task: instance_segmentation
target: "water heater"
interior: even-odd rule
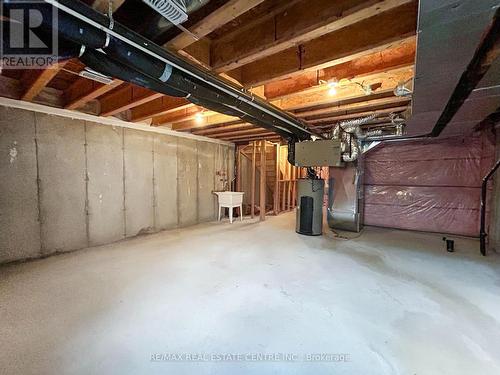
[[[322,234],[323,218],[323,208],[324,180],[320,179],[299,179],[297,182],[297,199],[296,222],[296,232],[300,234],[312,236],[317,236]]]

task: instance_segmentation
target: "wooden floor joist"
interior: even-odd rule
[[[334,123],[374,113],[377,117],[373,122],[374,126],[388,119],[389,113],[406,111],[410,98],[395,98],[393,91],[398,83],[405,82],[412,90],[416,45],[417,0],[258,0],[217,0],[190,13],[190,20],[184,24],[192,33],[203,39],[197,41],[189,32],[171,31],[148,37],[178,52],[199,64],[233,81],[236,87],[245,87],[277,107],[298,117],[316,129],[326,129]],[[68,109],[96,112],[103,116],[119,116],[133,122],[144,122],[152,126],[165,126],[175,130],[239,143],[267,139],[280,140],[279,136],[274,132],[234,117],[207,110],[182,98],[171,97],[116,79],[109,85],[75,76],[85,65],[74,58],[63,70],[63,64],[44,71],[28,71],[23,75],[5,72],[1,76],[17,81],[15,97]],[[111,0],[113,11],[121,7],[115,18],[126,26],[129,21],[122,13],[131,9],[123,0]],[[85,0],[86,4],[103,13],[108,11],[108,0]],[[333,80],[341,82],[332,94],[328,82]],[[152,20],[151,9],[143,7],[144,16]],[[289,181],[287,189],[293,189],[293,184]]]
[[[313,87],[318,87],[321,81],[328,81],[332,79],[338,79],[359,77],[361,78],[370,75],[376,76],[380,73],[382,73],[405,67],[412,69],[415,63],[416,43],[416,37],[400,45],[380,52],[373,53],[348,62],[318,70],[304,72],[291,78],[271,82],[265,85],[265,97],[269,100],[284,98],[295,95]]]
[[[116,79],[109,84],[104,84],[84,78],[80,78],[71,85],[64,93],[65,101],[64,109],[76,109],[81,107],[88,102],[101,96],[123,84],[123,81]]]
[[[25,87],[25,91],[21,96],[21,100],[32,101],[50,82],[61,70],[66,65],[67,61],[63,61],[65,62],[60,62],[46,69],[42,70],[30,71],[26,71],[23,76],[23,84]]]
[[[293,76],[307,70],[315,70],[344,63],[356,59],[400,45],[414,39],[416,31],[417,5],[413,2],[339,30],[310,41],[298,46],[290,48],[235,69],[230,74],[238,78],[242,85],[246,87],[261,85],[275,80]]]
[[[255,125],[246,123],[241,124],[237,124],[217,126],[195,130],[192,131],[193,134],[207,136],[211,137],[212,136],[217,135],[228,132],[241,130],[258,129]]]
[[[163,94],[152,91],[148,89],[130,84],[128,84],[116,91],[104,96],[100,99],[101,111],[100,116],[112,116],[119,113],[144,104],[164,96]]]
[[[145,104],[142,104],[136,107],[131,110],[131,121],[137,122],[156,117],[160,117],[181,110],[190,108],[195,106],[184,98],[166,96],[162,95],[161,97],[153,100]]]
[[[385,97],[394,96],[393,89],[397,82],[401,81],[405,81],[412,78],[414,73],[412,66],[404,66],[381,73],[359,77],[355,77],[350,80],[343,81],[342,86],[338,88],[338,94],[334,96],[328,96],[328,88],[325,84],[312,90],[303,90],[281,99],[272,100],[271,103],[287,111],[301,110],[305,108],[321,105],[332,107],[338,104],[342,101],[351,102],[355,102],[371,100],[380,97]],[[206,127],[230,123],[242,123],[244,122],[235,117],[219,114],[211,115],[209,111],[205,117],[201,120],[193,120],[193,113],[187,114],[184,121],[178,121],[171,127],[175,130],[192,130],[206,128]],[[372,94],[367,96],[360,87],[363,82],[371,84],[376,84],[379,88]],[[164,116],[161,118],[154,118],[153,124],[162,125],[171,122],[171,116]]]
[[[317,119],[309,120],[308,122],[311,127],[320,126],[324,124],[330,124],[335,122],[348,120],[373,115],[377,118],[384,118],[388,117],[392,113],[399,113],[403,112],[408,109],[408,105],[405,106],[393,107],[381,110],[375,110],[360,112],[356,112],[346,115],[331,116]]]
[[[327,117],[339,116],[362,112],[373,111],[403,106],[409,104],[410,100],[409,98],[390,97],[388,98],[380,99],[337,106],[333,106],[309,109],[301,112],[295,113],[295,115],[307,121],[311,121]]]
[[[322,36],[358,23],[362,21],[414,1],[412,0],[391,0],[373,1],[357,0],[332,2],[331,0],[303,0],[296,2],[272,18],[263,18],[248,26],[212,42],[211,53],[212,65],[216,72],[226,72],[257,61]]]
[[[237,17],[243,13],[263,2],[265,0],[230,0],[215,11],[210,14],[201,21],[189,28],[190,33],[194,34],[200,39]],[[184,32],[179,35],[167,43],[165,46],[172,49],[177,50],[183,49],[197,41],[188,33]]]

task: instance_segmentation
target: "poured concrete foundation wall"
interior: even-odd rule
[[[212,190],[223,190],[232,179],[234,149],[228,145],[120,127],[104,126],[97,123],[0,106],[0,233],[0,263],[32,258],[113,242],[128,237],[213,220],[216,216],[216,202]]]

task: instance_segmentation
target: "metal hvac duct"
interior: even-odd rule
[[[168,20],[153,7],[146,2],[153,4],[159,0],[148,1],[136,0],[127,0],[119,7],[114,14],[115,20],[126,25],[131,29],[148,39],[160,45],[164,44],[174,37],[178,32],[173,23]],[[189,23],[196,20],[191,17],[196,11],[203,7],[215,8],[220,5],[220,1],[198,0],[183,0],[188,17],[188,19],[183,25],[189,25]]]

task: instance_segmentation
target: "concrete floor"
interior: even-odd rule
[[[374,228],[367,228],[361,237],[347,241],[328,237],[305,237],[295,234],[293,213],[270,218],[264,223],[213,223],[148,236],[23,264],[0,267],[0,374],[357,374],[416,374],[421,375],[500,374],[500,260],[498,256],[479,257],[477,241],[457,239],[457,253],[447,254],[440,236]],[[173,361],[169,354],[190,354],[212,361]],[[345,354],[347,359],[332,355],[322,361],[304,361],[312,353]],[[289,361],[257,361],[251,355],[266,353],[278,359],[288,356]],[[235,360],[223,362],[231,354]]]

